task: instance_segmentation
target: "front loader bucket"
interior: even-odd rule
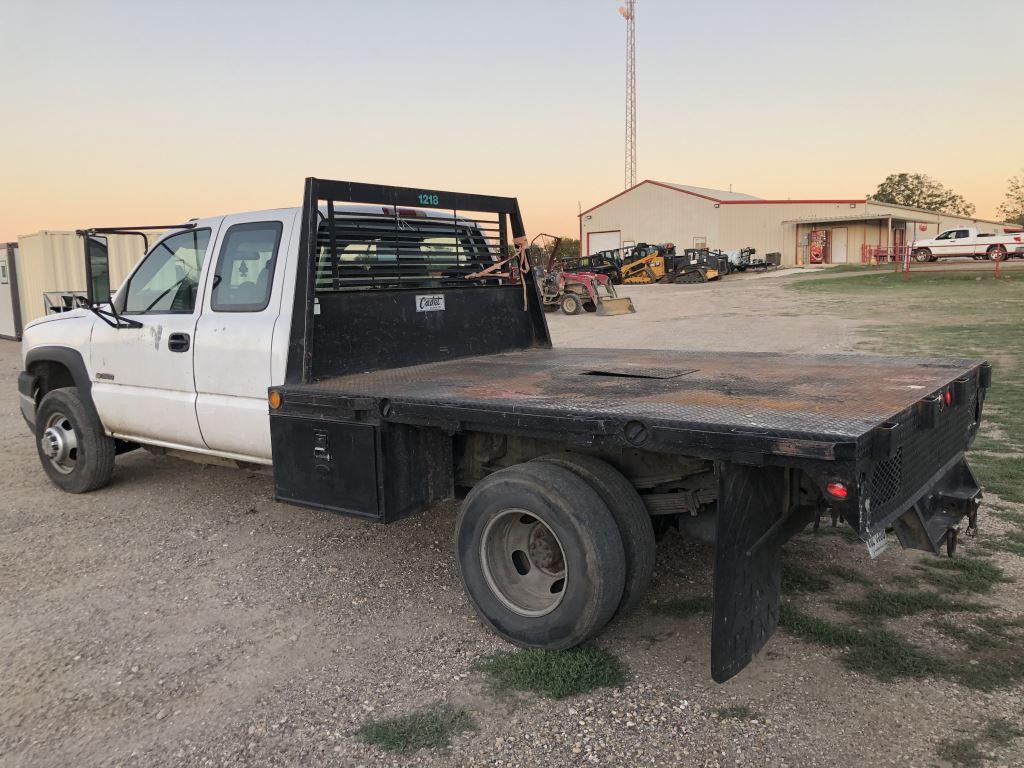
[[[600,296],[596,304],[596,313],[600,316],[610,316],[627,314],[636,312],[634,305],[629,297],[605,298]]]

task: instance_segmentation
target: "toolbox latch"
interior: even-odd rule
[[[328,432],[325,430],[318,429],[314,431],[314,442],[313,451],[314,457],[317,461],[326,462],[330,461],[330,454]]]

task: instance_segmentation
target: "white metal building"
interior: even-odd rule
[[[832,263],[859,263],[872,247],[904,246],[956,226],[973,226],[984,232],[1021,231],[1018,225],[967,217],[952,216],[864,199],[765,200],[743,193],[647,180],[579,214],[581,249],[588,254],[625,247],[638,243],[674,243],[678,248],[705,247],[727,250],[753,246],[759,253],[780,252],[783,264]]]

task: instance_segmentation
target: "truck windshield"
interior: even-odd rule
[[[462,219],[380,216],[357,216],[338,214],[333,229],[325,219],[317,230],[316,287],[318,293],[379,288],[416,288],[467,285],[475,284],[466,277],[494,264],[498,246],[488,241],[474,222]]]

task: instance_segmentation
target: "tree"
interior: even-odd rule
[[[1024,169],[1021,174],[1010,178],[1007,183],[1007,189],[1004,202],[999,206],[998,213],[1005,221],[1024,225]]]
[[[967,201],[960,195],[947,188],[935,179],[923,174],[898,173],[889,175],[879,186],[872,199],[879,202],[895,204],[949,214],[970,216],[975,212],[975,206]]]
[[[532,264],[536,266],[546,266],[555,242],[553,238],[545,238],[530,246],[529,257]],[[558,253],[559,260],[568,259],[574,259],[580,257],[580,243],[578,239],[566,236],[562,240]]]

